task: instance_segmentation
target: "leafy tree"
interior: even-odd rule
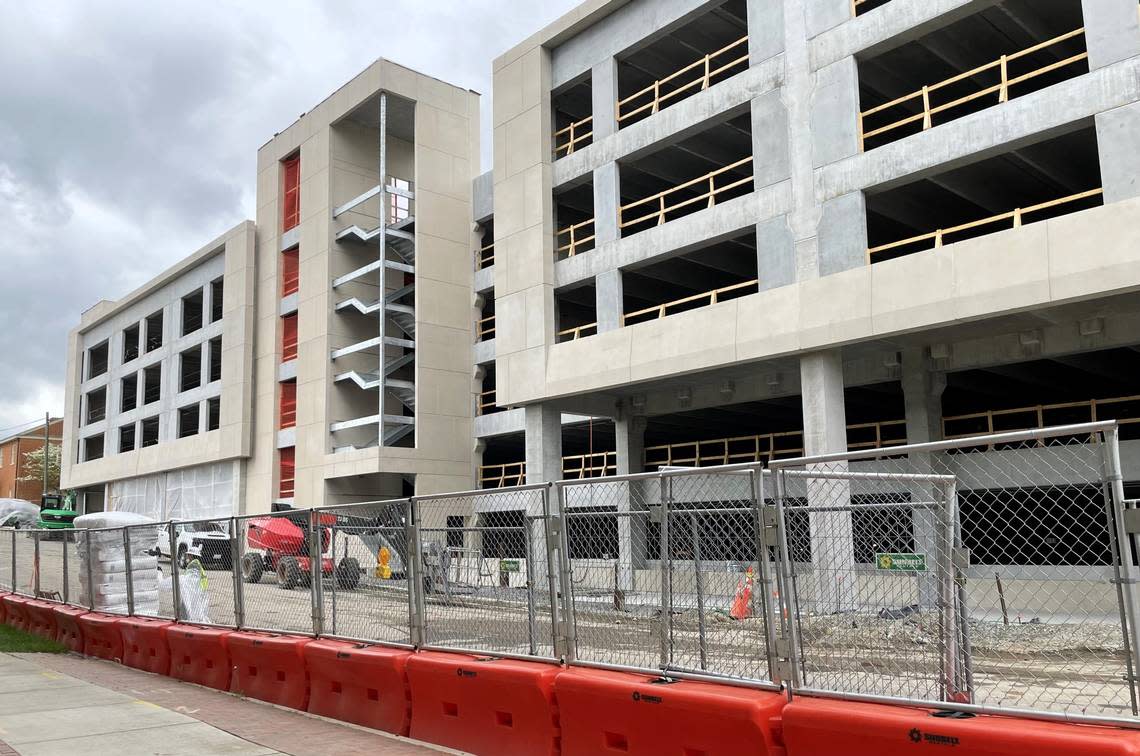
[[[23,454],[24,464],[24,475],[17,479],[26,482],[43,481],[44,449],[42,447]],[[48,480],[47,492],[58,491],[60,482],[61,454],[61,444],[49,444],[47,458]]]

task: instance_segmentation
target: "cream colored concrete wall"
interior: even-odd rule
[[[256,274],[254,223],[245,221],[116,303],[104,303],[83,314],[80,326],[69,334],[67,379],[65,392],[68,409],[65,420],[62,483],[63,488],[86,487],[140,475],[246,457],[251,449],[251,399],[254,352],[254,293]],[[117,420],[118,390],[109,390],[104,458],[77,464],[76,453],[79,436],[82,350],[110,335],[112,339],[110,380],[118,381],[117,364],[121,355],[120,322],[135,322],[163,302],[176,300],[185,293],[180,285],[187,277],[197,278],[205,265],[220,269],[223,275],[222,372],[220,392],[221,412],[219,429],[176,440],[168,427],[157,445],[117,454],[117,435],[120,424]],[[163,405],[167,414],[175,401],[172,389],[177,379],[179,342],[174,336],[178,307],[166,307],[164,318],[165,337],[162,349],[171,353],[163,359]],[[136,410],[130,416],[152,415]],[[221,266],[214,262],[221,256]],[[204,387],[211,396],[214,390]]]
[[[571,342],[550,346],[546,362],[534,368],[536,380],[512,381],[510,403],[612,389],[631,383],[805,352],[1140,290],[1140,200],[1130,200],[1079,212],[892,260],[798,283]]]

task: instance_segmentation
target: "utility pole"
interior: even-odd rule
[[[45,412],[44,441],[44,445],[42,457],[42,475],[43,481],[41,495],[48,493],[48,474],[50,434],[49,435],[50,421],[50,412]]]

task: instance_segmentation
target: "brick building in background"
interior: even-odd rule
[[[24,457],[29,452],[42,449],[44,441],[44,422],[33,421],[10,431],[0,436],[0,498],[18,498],[38,503],[43,492],[41,480],[22,481],[19,479],[29,474]],[[50,444],[59,444],[62,439],[62,418],[51,418],[48,430]]]

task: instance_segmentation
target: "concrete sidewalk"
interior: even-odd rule
[[[14,752],[23,756],[79,756],[114,752],[118,756],[161,756],[181,754],[224,754],[236,756],[315,756],[319,754],[401,756],[432,756],[455,752],[249,700],[107,662],[68,655],[34,654],[0,654],[0,756]]]

